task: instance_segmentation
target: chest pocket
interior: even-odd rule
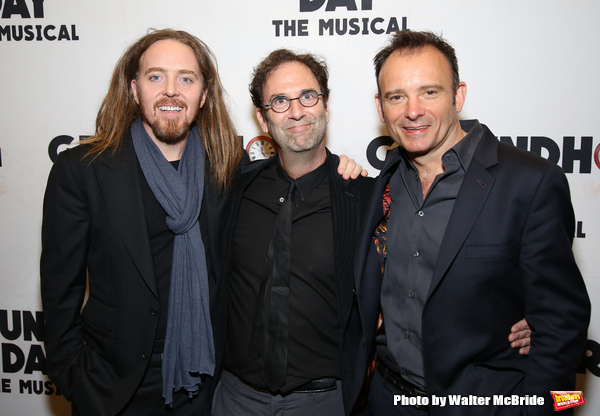
[[[508,259],[517,255],[519,247],[519,243],[515,241],[513,242],[501,243],[497,244],[475,245],[470,245],[466,247],[466,253],[465,255],[467,260],[483,260]]]

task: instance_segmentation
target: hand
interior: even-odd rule
[[[532,331],[526,319],[525,318],[515,324],[511,329],[508,339],[511,344],[511,348],[519,348],[519,355],[528,355],[530,350],[531,342],[530,338]]]
[[[354,160],[349,158],[345,155],[339,155],[340,162],[338,168],[338,173],[346,180],[351,179],[355,179],[360,175],[366,177],[368,174],[367,170],[362,168],[362,166],[356,164]]]

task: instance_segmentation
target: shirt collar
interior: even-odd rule
[[[463,131],[467,132],[467,135],[463,138],[444,154],[445,155],[451,152],[456,154],[462,167],[466,172],[474,156],[475,151],[483,135],[483,126],[476,119],[459,121]],[[402,156],[401,159],[401,163],[406,166],[411,167],[414,171],[414,168],[403,148],[398,148],[399,152]]]
[[[328,151],[327,154],[326,161],[318,167],[312,171],[294,180],[297,188],[296,190],[297,194],[301,200],[306,199],[328,175],[329,168],[331,161],[331,155]],[[277,195],[285,194],[291,181],[293,181],[285,171],[281,165],[279,160],[277,160],[276,168],[275,183]]]
[[[467,135],[450,149],[447,152],[454,151],[458,157],[461,164],[464,170],[467,170],[473,158],[476,149],[480,142],[483,135],[483,128],[479,122],[475,120],[468,120],[460,121],[460,124],[463,131],[467,132]]]

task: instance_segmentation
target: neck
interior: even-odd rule
[[[432,183],[437,175],[444,172],[444,168],[442,160],[442,156],[450,149],[464,138],[468,134],[458,125],[458,129],[454,135],[454,140],[448,140],[446,145],[425,154],[412,154],[408,153],[408,158],[410,159],[418,173],[422,185],[423,195],[424,199],[427,194]]]
[[[174,144],[168,144],[153,138],[153,140],[163,155],[169,162],[174,161],[180,160],[187,141],[187,136],[186,138]]]
[[[296,179],[316,169],[325,162],[327,155],[326,150],[324,146],[320,146],[316,149],[305,152],[296,152],[282,151],[279,155],[281,165],[286,172],[292,179]]]
[[[424,173],[433,173],[438,174],[444,171],[442,162],[442,158],[445,153],[463,139],[467,134],[460,126],[457,122],[457,127],[455,131],[449,135],[454,138],[452,139],[445,140],[441,146],[426,153],[418,154],[420,153],[411,153],[407,152],[408,157],[414,165],[419,174]]]

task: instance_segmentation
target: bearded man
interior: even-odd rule
[[[74,415],[207,415],[213,390],[212,382],[224,344],[224,289],[218,278],[220,271],[219,251],[224,199],[242,155],[242,148],[227,111],[214,56],[202,41],[183,31],[161,30],[148,33],[129,47],[115,67],[109,90],[97,115],[95,136],[79,146],[60,153],[50,173],[44,201],[42,234],[41,285],[45,320],[48,375],[71,403]]]

